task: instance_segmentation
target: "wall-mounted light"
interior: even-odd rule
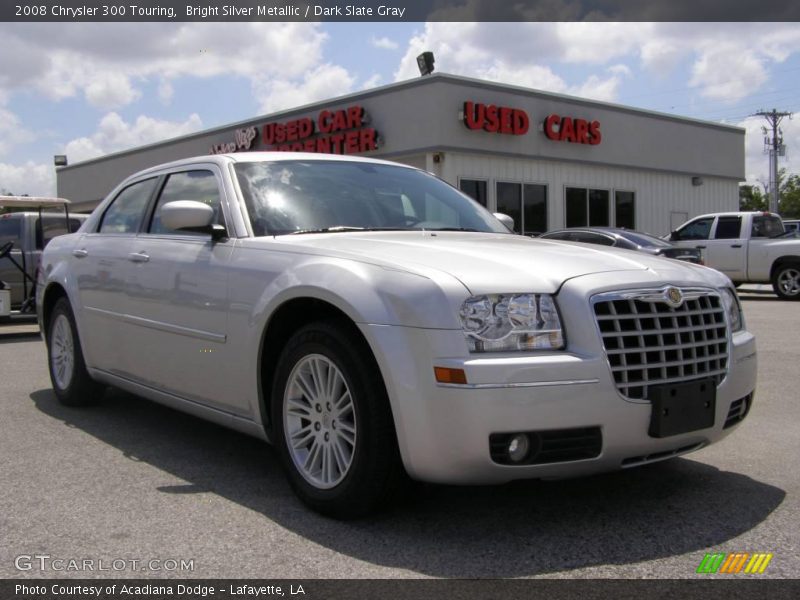
[[[693,186],[699,186],[703,185],[704,182],[702,177],[698,176],[694,176],[691,178],[691,182]]]
[[[421,76],[428,75],[434,71],[434,57],[433,52],[427,51],[420,54],[417,58],[417,63]]]
[[[65,155],[54,155],[53,159],[54,163],[54,166],[59,167],[67,166],[68,164],[67,156]]]

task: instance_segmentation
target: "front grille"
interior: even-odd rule
[[[491,459],[496,463],[507,465],[535,465],[591,459],[599,456],[602,448],[602,435],[600,427],[584,427],[568,429],[491,434],[489,438]],[[528,437],[530,444],[530,449],[526,457],[521,462],[515,462],[510,459],[507,449],[512,437],[520,433],[525,433]]]
[[[720,297],[710,290],[683,289],[683,302],[677,308],[668,304],[666,290],[647,290],[600,294],[592,299],[595,314],[609,364],[618,390],[626,398],[647,400],[651,386],[711,378],[718,386],[727,372],[728,358],[728,340],[724,310]]]

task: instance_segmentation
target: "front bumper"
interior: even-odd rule
[[[416,479],[438,483],[465,484],[499,483],[526,478],[562,478],[618,469],[679,455],[718,441],[731,432],[736,426],[724,427],[733,403],[754,393],[757,364],[754,338],[747,330],[732,335],[728,373],[717,389],[714,427],[664,438],[653,438],[648,435],[652,407],[649,402],[628,400],[618,393],[603,351],[581,352],[586,346],[576,334],[575,352],[557,352],[519,356],[508,354],[464,357],[463,333],[451,330],[429,330],[394,326],[362,325],[362,331],[375,351],[391,401],[403,461],[409,474]],[[491,434],[598,427],[602,435],[602,448],[595,458],[537,465],[502,465],[491,459],[489,439]],[[438,384],[434,378],[433,365],[465,369],[468,385]],[[586,331],[587,341],[593,333]]]

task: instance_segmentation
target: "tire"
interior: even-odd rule
[[[67,298],[63,297],[56,302],[50,317],[47,334],[48,365],[51,380],[55,394],[61,403],[68,406],[83,406],[95,404],[101,396],[103,388],[93,380],[87,372],[73,313]]]
[[[800,262],[787,262],[780,265],[774,270],[772,278],[772,284],[774,292],[779,298],[789,300],[800,300]]]
[[[401,463],[393,421],[385,386],[370,352],[345,323],[337,321],[321,321],[303,327],[290,338],[278,361],[272,392],[271,413],[276,448],[293,490],[304,503],[317,512],[339,519],[355,518],[374,511],[400,491],[406,476]]]

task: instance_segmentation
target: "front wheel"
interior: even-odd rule
[[[776,268],[773,274],[772,283],[774,292],[782,299],[796,300],[800,300],[800,263],[792,262],[794,263],[785,263]]]
[[[89,375],[86,368],[74,318],[69,301],[64,296],[55,303],[49,322],[47,337],[48,362],[51,381],[57,397],[62,404],[70,406],[80,406],[93,404],[99,399],[102,389]]]
[[[272,395],[272,419],[276,447],[293,489],[302,501],[318,512],[337,518],[354,518],[370,512],[389,499],[402,481],[403,473],[387,394],[376,364],[359,338],[343,323],[334,321],[312,323],[295,333],[284,349],[278,362]]]

